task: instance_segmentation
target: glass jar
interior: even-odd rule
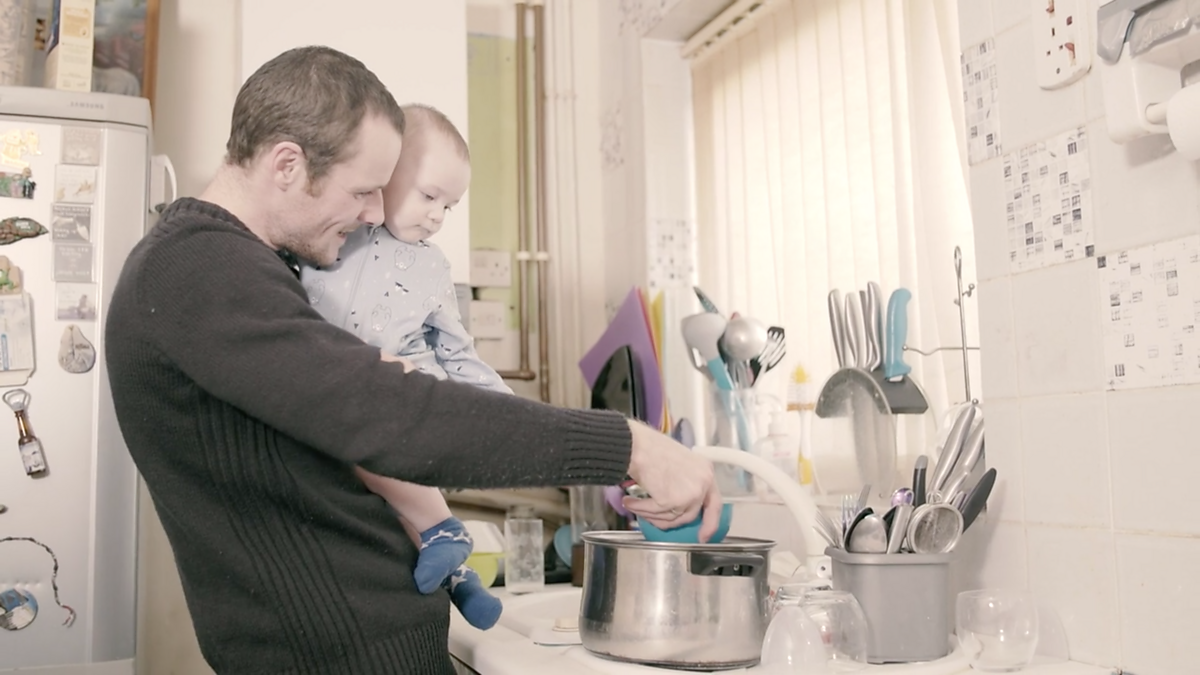
[[[526,505],[514,505],[508,509],[505,522],[505,587],[513,594],[536,592],[544,589],[544,533],[542,520],[538,518],[532,506]]]

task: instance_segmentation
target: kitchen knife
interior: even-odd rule
[[[870,323],[873,328],[873,333],[872,337],[875,345],[875,357],[871,371],[882,366],[886,344],[884,325],[884,318],[885,310],[883,296],[881,288],[877,282],[871,281],[868,285],[867,292],[871,302],[871,309]]]
[[[848,360],[850,367],[864,368],[867,362],[867,351],[865,331],[863,324],[863,315],[858,292],[848,292],[845,297],[846,330],[848,351]]]
[[[846,339],[841,292],[837,289],[832,289],[828,297],[828,309],[833,342],[839,368],[849,367],[854,364],[847,364]]]
[[[927,455],[920,455],[916,461],[914,468],[913,487],[914,498],[912,504],[915,508],[922,505],[926,502],[926,478],[928,459]]]
[[[911,367],[905,363],[903,356],[903,348],[907,339],[908,304],[911,299],[911,292],[904,288],[898,288],[893,291],[888,301],[885,332],[883,340],[884,348],[883,365],[884,377],[889,380],[898,381],[911,372]]]

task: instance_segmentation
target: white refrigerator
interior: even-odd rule
[[[66,92],[36,88],[0,87],[0,506],[0,674],[34,667],[39,675],[132,675],[134,666],[136,627],[138,477],[117,425],[103,359],[106,306],[128,254],[146,230],[151,192],[151,114],[146,99],[104,94]]]

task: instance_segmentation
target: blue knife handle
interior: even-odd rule
[[[907,339],[907,312],[908,304],[911,299],[911,292],[904,288],[897,288],[890,296],[887,309],[886,324],[885,351],[883,363],[884,377],[889,380],[907,375],[911,372],[911,367],[905,363],[903,356],[904,352],[903,348]]]

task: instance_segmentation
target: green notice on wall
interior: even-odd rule
[[[517,136],[515,39],[496,36],[472,34],[468,36],[468,132],[472,161],[470,236],[472,248],[503,250],[512,253],[518,249],[517,174],[516,140]],[[501,301],[515,309],[518,295],[516,285],[508,289],[484,289],[480,295],[481,299]],[[519,323],[513,310],[510,314],[510,325],[515,329]]]

